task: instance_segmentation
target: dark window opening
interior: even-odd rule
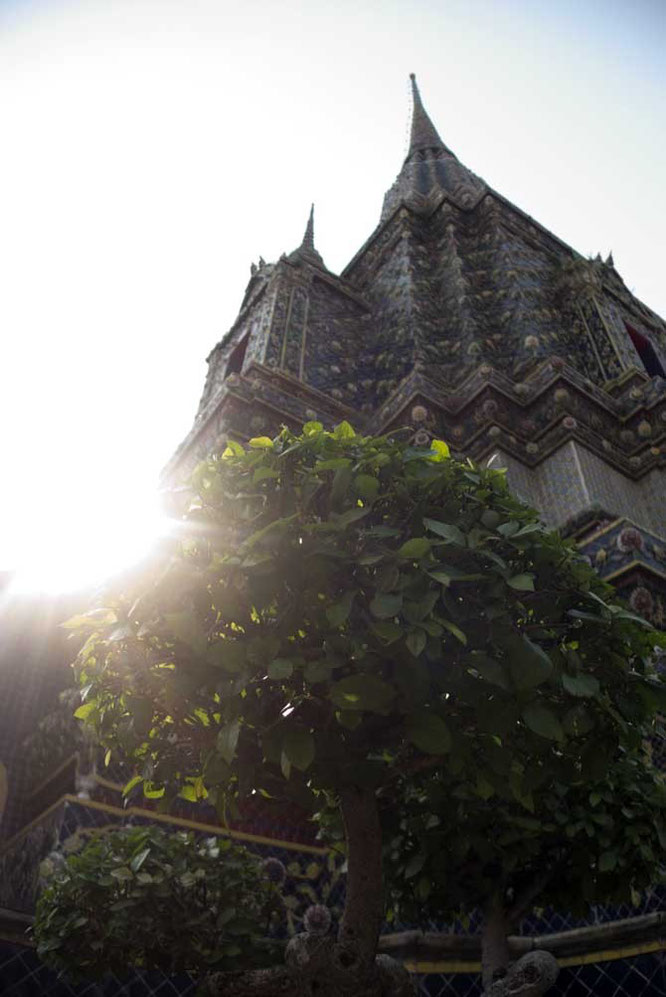
[[[625,323],[626,329],[647,373],[651,376],[657,376],[666,377],[666,373],[662,364],[652,344],[646,336],[636,330],[627,323]]]
[[[226,366],[225,374],[225,378],[234,373],[241,373],[246,353],[249,337],[249,333],[246,334],[235,347],[231,353]]]

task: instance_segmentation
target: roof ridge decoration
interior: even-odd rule
[[[302,242],[298,248],[288,255],[288,259],[292,262],[297,262],[303,260],[307,261],[322,269],[327,269],[321,256],[315,247],[314,240],[314,203],[312,203]]]
[[[410,75],[412,95],[412,113],[409,151],[396,180],[385,196],[381,218],[381,222],[386,221],[403,202],[415,211],[426,212],[433,210],[444,197],[460,207],[468,209],[474,206],[488,190],[486,183],[465,167],[451,150],[445,145],[425,109],[414,73]]]

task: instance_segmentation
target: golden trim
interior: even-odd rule
[[[609,524],[587,538],[586,542],[590,542],[605,534],[617,526],[620,522],[626,522],[632,527],[646,533],[652,538],[658,541],[661,539],[656,533],[642,526],[639,526],[626,516],[620,516],[615,519]]]
[[[202,822],[197,822],[184,818],[162,814],[136,807],[122,808],[92,800],[84,800],[72,794],[64,794],[50,807],[22,829],[8,841],[2,851],[7,851],[13,843],[19,840],[37,823],[42,820],[57,807],[65,803],[69,802],[118,816],[140,816],[194,830],[206,832],[214,835],[230,837],[237,840],[281,848],[292,851],[324,856],[331,852],[328,848],[264,837],[246,832],[236,831]]]
[[[588,543],[599,538],[614,528],[623,521],[623,517],[618,517],[609,524],[589,536],[584,543]]]
[[[4,843],[0,849],[0,856],[6,852],[27,833],[34,826],[46,818],[53,811],[62,804],[65,799],[70,798],[78,799],[75,797],[71,797],[70,794],[66,794],[59,798],[44,811],[39,814]]]
[[[438,962],[434,962],[413,960],[406,960],[404,963],[405,968],[411,973],[415,973],[428,975],[433,974],[468,974],[481,972],[481,961],[462,961],[454,960]]]
[[[651,942],[640,943],[613,950],[585,953],[579,956],[566,957],[558,960],[561,967],[583,965],[605,961],[612,961],[637,955],[647,954],[651,952],[662,951],[664,947],[664,939],[658,939]]]
[[[642,943],[613,950],[594,951],[575,956],[559,958],[558,963],[561,968],[613,961],[634,956],[664,951],[664,939],[658,939],[654,941]],[[448,960],[435,962],[415,960],[406,960],[404,964],[410,973],[427,974],[468,974],[481,972],[481,961]]]
[[[666,573],[660,571],[652,566],[641,560],[633,560],[628,564],[619,568],[615,571],[607,575],[602,576],[604,581],[609,581],[635,568],[642,568],[647,572],[662,578],[666,579]]]

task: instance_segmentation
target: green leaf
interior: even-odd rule
[[[556,715],[548,708],[540,704],[534,703],[525,707],[522,712],[523,719],[529,728],[535,733],[542,737],[552,740],[560,741],[564,739],[564,731]]]
[[[419,559],[429,552],[430,548],[430,541],[425,538],[412,538],[401,545],[397,552],[398,557],[413,559]]]
[[[249,446],[254,448],[263,449],[272,449],[274,445],[273,441],[270,437],[262,436],[261,437],[257,437],[249,439]]]
[[[351,508],[340,514],[333,512],[325,525],[328,529],[337,530],[343,529],[355,522],[367,516],[369,512],[369,508],[363,508],[358,507]]]
[[[78,707],[74,712],[73,715],[76,719],[84,720],[97,708],[97,704],[95,700],[91,700]]]
[[[588,734],[595,726],[593,718],[582,704],[578,704],[570,709],[565,715],[562,722],[565,732],[572,737],[579,737]]]
[[[313,762],[315,755],[315,744],[313,735],[307,730],[300,728],[295,728],[287,732],[282,742],[282,750],[291,765],[300,771],[306,771]]]
[[[222,455],[223,460],[233,456],[240,457],[245,456],[245,450],[238,442],[232,439],[229,439],[226,444],[226,448]]]
[[[388,712],[395,695],[393,688],[374,675],[359,673],[347,677],[334,684],[330,691],[330,698],[339,709],[350,711],[359,711],[363,710],[384,715]]]
[[[346,457],[339,457],[318,461],[315,465],[315,470],[319,471],[330,470],[337,470],[351,467],[351,459]]]
[[[143,781],[143,776],[139,775],[135,775],[127,782],[123,788],[122,792],[124,796],[127,796],[134,787]]]
[[[383,525],[376,525],[363,532],[365,536],[376,538],[384,538],[400,536],[401,531],[397,528]]]
[[[465,536],[458,526],[454,524],[448,524],[435,520],[425,518],[423,521],[425,528],[452,543],[459,546],[466,546],[466,541]]]
[[[424,649],[427,641],[427,635],[421,628],[416,628],[409,632],[406,638],[406,644],[411,653],[416,657],[418,657]]]
[[[123,866],[118,868],[111,870],[110,875],[115,879],[121,881],[125,881],[130,880],[134,877],[130,868],[125,866]]]
[[[387,644],[393,643],[401,637],[405,629],[391,620],[386,620],[373,623],[371,629],[381,640]]]
[[[428,572],[429,576],[447,588],[453,582],[478,580],[489,577],[481,573],[469,573],[453,567],[445,566],[432,571]]]
[[[599,859],[598,867],[600,872],[606,872],[614,870],[617,864],[617,859],[618,857],[616,851],[609,850],[602,853]]]
[[[401,611],[403,599],[402,594],[378,593],[372,600],[370,604],[370,609],[373,615],[379,619],[388,619],[397,615]]]
[[[331,678],[332,666],[327,660],[310,661],[305,667],[304,672],[304,677],[307,682],[313,684],[327,681]]]
[[[481,773],[477,773],[475,785],[474,789],[475,795],[484,800],[488,800],[494,795],[495,791],[493,786]]]
[[[130,867],[135,874],[139,871],[151,851],[151,847],[146,847],[131,858]]]
[[[128,702],[128,710],[132,717],[133,724],[135,731],[139,734],[144,734],[149,731],[152,723],[153,715],[153,705],[151,701],[144,697],[131,697]]]
[[[279,472],[271,468],[264,466],[260,466],[254,470],[252,481],[255,485],[263,480],[270,479],[276,479],[280,477]]]
[[[341,468],[335,473],[330,490],[330,503],[332,508],[338,510],[345,504],[345,500],[349,492],[352,480],[352,473],[351,468]]]
[[[348,619],[356,592],[354,589],[350,589],[335,603],[326,610],[326,615],[329,622],[332,626],[338,627],[343,625]]]
[[[507,579],[507,585],[518,591],[534,591],[534,575],[526,573],[524,574],[518,574]]]
[[[509,538],[517,533],[521,529],[521,524],[516,521],[510,521],[500,525],[497,530],[503,537]]]
[[[435,439],[430,442],[430,450],[429,459],[433,461],[438,462],[448,459],[450,456],[450,450],[448,445],[442,440]]]
[[[437,621],[458,639],[463,645],[467,645],[467,636],[455,623],[445,618],[437,616]]]
[[[417,601],[409,601],[404,603],[403,613],[404,617],[411,623],[419,623],[431,614],[440,597],[440,593],[438,589],[431,589],[421,598]]]
[[[354,481],[354,486],[357,493],[364,499],[371,500],[375,498],[379,491],[379,483],[378,479],[371,475],[365,474],[358,474]]]
[[[240,720],[234,720],[227,723],[220,731],[217,737],[217,750],[224,760],[230,765],[235,756],[240,732]]]
[[[336,426],[332,434],[333,438],[337,440],[350,440],[355,438],[356,434],[352,426],[346,421],[344,420]]]
[[[404,875],[406,879],[412,878],[418,874],[422,869],[425,863],[426,857],[424,853],[419,852],[411,856],[405,868]]]
[[[513,634],[502,638],[500,645],[506,653],[510,672],[516,688],[521,691],[537,687],[549,678],[553,669],[553,664],[550,658],[542,648],[524,635]]]
[[[434,755],[442,755],[448,753],[451,748],[451,737],[448,727],[442,718],[433,712],[426,710],[419,710],[408,718],[406,734],[409,741],[424,753]]]
[[[505,690],[510,690],[510,682],[503,664],[492,658],[483,654],[473,654],[467,659],[471,667],[473,667],[484,680]]]
[[[293,663],[290,659],[280,658],[276,658],[268,665],[268,677],[274,680],[282,680],[290,678],[293,673],[294,667]]]
[[[592,675],[585,673],[574,675],[564,672],[562,675],[562,683],[566,691],[572,695],[578,697],[594,697],[599,693],[600,687],[598,679]]]
[[[317,421],[310,421],[305,423],[303,427],[303,434],[307,436],[316,435],[322,432],[324,428],[322,423]]]
[[[60,628],[76,630],[83,629],[94,630],[110,626],[117,622],[117,616],[114,610],[104,608],[100,608],[84,614],[79,614],[72,617],[60,624]]]

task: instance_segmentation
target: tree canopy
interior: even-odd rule
[[[557,871],[562,903],[632,895],[656,873],[658,840],[664,841],[664,786],[644,747],[665,692],[651,659],[659,637],[647,624],[614,601],[612,591],[570,545],[540,523],[536,513],[511,496],[502,471],[454,460],[441,440],[419,449],[397,438],[361,436],[344,422],[331,432],[312,421],[302,431],[236,443],[200,464],[180,502],[178,528],[150,563],[98,608],[67,624],[86,638],[75,665],[85,699],[77,714],[93,725],[104,746],[136,761],[135,785],[167,807],[177,796],[210,801],[225,820],[247,796],[293,799],[335,832],[335,803],[351,786],[372,793],[383,814],[387,869],[393,903],[443,915],[497,893],[516,895],[540,873]]]

